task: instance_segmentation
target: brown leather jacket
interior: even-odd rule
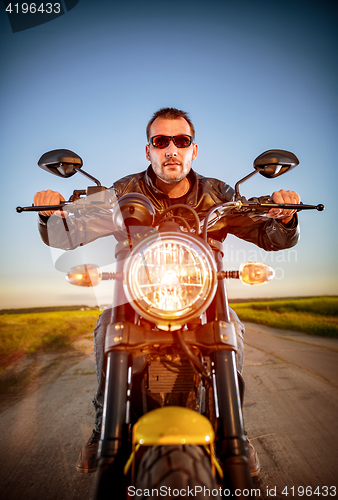
[[[254,244],[267,251],[287,249],[295,245],[299,238],[299,230],[297,216],[287,226],[273,219],[265,219],[253,214],[240,213],[228,215],[217,222],[208,232],[209,236],[222,242],[229,233]],[[81,217],[69,216],[65,219],[56,216],[46,217],[39,216],[39,231],[44,242],[50,246],[65,249],[73,249],[102,237],[114,234],[118,237],[113,226],[111,214],[99,210],[95,213],[85,214]],[[186,198],[185,203],[196,210],[202,222],[210,208],[216,205],[233,199],[234,191],[232,187],[217,179],[204,177],[190,170],[189,177],[192,187]],[[158,218],[170,204],[170,198],[157,188],[155,182],[155,176],[150,165],[147,170],[140,173],[129,175],[115,182],[112,188],[118,198],[125,194],[133,192],[141,193],[148,197],[153,204]],[[180,208],[176,214],[183,216],[188,222],[193,220],[190,212]]]

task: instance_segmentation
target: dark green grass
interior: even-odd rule
[[[338,337],[338,296],[325,296],[302,299],[261,301],[230,304],[239,316],[241,320],[262,324],[277,328],[304,332],[310,334],[329,337]]]

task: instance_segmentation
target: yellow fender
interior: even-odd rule
[[[133,427],[133,445],[140,444],[146,446],[162,445],[181,444],[187,444],[204,445],[209,444],[215,440],[214,430],[209,420],[204,416],[192,410],[182,407],[168,406],[153,410],[141,417]]]
[[[213,451],[213,444],[215,440],[215,434],[212,426],[209,420],[204,416],[192,410],[186,408],[173,406],[166,406],[151,411],[140,418],[133,427],[132,442],[132,453],[125,467],[124,472],[126,475],[132,463],[134,471],[134,462],[135,454],[140,446],[170,445],[175,444],[207,445],[210,446],[210,451],[213,474],[214,472],[215,459]]]

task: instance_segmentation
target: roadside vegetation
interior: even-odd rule
[[[310,334],[328,337],[338,337],[338,296],[324,296],[318,297],[299,299],[278,300],[236,303],[229,304],[236,312],[242,321],[254,322],[275,328],[304,332]]]
[[[42,313],[35,310],[16,310],[0,311],[0,403],[9,404],[9,395],[15,403],[17,396],[23,393],[42,376],[45,381],[47,375],[53,376],[54,370],[61,370],[64,357],[72,353],[78,355],[77,349],[70,350],[73,342],[83,337],[88,339],[93,337],[93,330],[100,312],[99,310],[66,310],[69,308],[51,308],[51,310],[42,309]],[[338,296],[333,297],[317,297],[301,299],[248,301],[240,303],[230,303],[231,307],[237,312],[241,320],[262,324],[272,327],[303,332],[316,335],[331,337],[338,337]],[[39,355],[45,351],[47,355],[47,361],[39,361]],[[26,361],[16,366],[16,361],[22,359]]]
[[[16,352],[30,354],[44,350],[55,350],[69,347],[72,342],[84,335],[92,334],[100,311],[96,310],[60,310],[56,311],[23,313],[17,314],[13,311],[10,313],[0,314],[0,361]],[[277,328],[304,332],[310,334],[331,337],[338,337],[338,296],[325,296],[300,299],[252,301],[229,304],[237,313],[242,321],[258,323]]]
[[[29,354],[42,350],[51,349],[58,349],[70,346],[73,341],[82,336],[91,333],[95,326],[100,311],[96,310],[89,310],[77,311],[60,311],[18,314],[13,313],[0,315],[0,360],[15,352],[19,351]]]

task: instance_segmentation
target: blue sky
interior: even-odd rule
[[[36,191],[48,188],[59,191],[68,199],[74,189],[84,189],[87,181],[78,175],[66,180],[51,175],[37,167],[38,158],[49,149],[70,148],[84,159],[84,168],[108,186],[124,175],[145,169],[145,126],[154,111],[163,106],[174,106],[188,111],[195,125],[199,153],[193,167],[201,174],[222,179],[231,185],[251,171],[253,159],[265,150],[274,148],[290,150],[298,156],[301,165],[284,176],[270,181],[258,175],[243,185],[242,191],[247,197],[268,194],[280,188],[293,189],[299,192],[304,203],[325,203],[326,211],[300,213],[301,239],[293,251],[266,253],[233,237],[226,239],[226,268],[236,268],[242,260],[264,260],[276,268],[277,279],[269,285],[249,288],[238,283],[229,283],[229,297],[256,297],[337,294],[337,229],[335,199],[337,180],[336,154],[338,105],[337,90],[337,32],[338,10],[331,1],[209,1],[160,3],[155,1],[125,2],[80,0],[77,6],[61,17],[43,25],[13,34],[3,8],[0,15],[1,47],[1,196],[2,224],[0,308],[96,302],[94,291],[71,286],[64,280],[64,273],[54,269],[53,252],[42,243],[38,234],[35,214],[16,214],[16,205],[30,205]],[[108,303],[110,293],[106,283],[96,292],[99,303]]]

